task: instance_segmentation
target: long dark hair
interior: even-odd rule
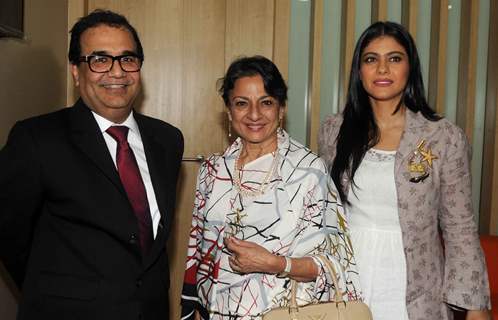
[[[430,107],[426,101],[418,53],[413,39],[406,29],[401,25],[393,22],[376,22],[371,25],[362,33],[356,45],[353,56],[350,75],[346,105],[343,111],[343,121],[337,139],[336,156],[331,169],[331,177],[338,188],[339,194],[344,203],[348,203],[346,193],[348,186],[341,181],[345,174],[350,184],[354,187],[354,176],[367,150],[378,143],[380,136],[379,131],[370,102],[369,97],[362,84],[360,77],[361,55],[370,42],[379,37],[388,36],[396,40],[405,50],[408,56],[409,68],[409,76],[401,100],[394,113],[398,112],[402,105],[414,112],[420,111],[425,118],[435,122],[441,118]]]

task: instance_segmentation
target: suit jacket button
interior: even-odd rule
[[[139,287],[141,287],[143,283],[144,282],[140,279],[139,278],[136,282],[136,286]]]
[[[136,244],[137,242],[137,238],[136,233],[135,235],[134,233],[130,235],[129,242],[131,244]]]

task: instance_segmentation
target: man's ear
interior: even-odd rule
[[[71,64],[71,71],[73,78],[75,86],[78,87],[79,85],[79,73],[78,66],[74,64]]]

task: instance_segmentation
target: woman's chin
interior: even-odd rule
[[[244,142],[249,143],[255,145],[260,144],[264,144],[267,139],[263,139],[251,137],[247,138],[241,137]]]
[[[276,134],[275,132],[269,133],[249,133],[243,132],[245,133],[239,134],[239,135],[243,141],[253,144],[264,144],[272,140],[275,140]]]

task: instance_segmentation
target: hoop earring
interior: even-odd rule
[[[228,138],[230,139],[232,137],[231,126],[231,120],[229,117],[228,122]]]

